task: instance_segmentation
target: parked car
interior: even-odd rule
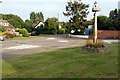
[[[5,39],[5,37],[1,36],[0,37],[0,41],[4,41]]]

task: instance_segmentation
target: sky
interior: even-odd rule
[[[1,3],[0,4],[0,13],[5,14],[14,14],[19,16],[25,21],[27,19],[29,19],[29,14],[34,11],[35,12],[42,12],[45,18],[45,21],[47,18],[54,17],[58,17],[58,13],[59,15],[59,21],[66,21],[64,22],[68,21],[67,16],[66,18],[63,14],[64,11],[65,13],[65,6],[68,4],[66,3],[70,0],[0,0],[1,1],[3,2]],[[109,16],[109,13],[110,11],[116,9],[114,8],[118,8],[118,3],[120,0],[86,0],[82,0],[83,3],[88,4],[90,5],[88,6],[90,6],[88,10],[89,10],[90,13],[89,14],[87,17],[88,20],[93,18],[93,14],[92,9],[94,2],[97,1],[98,4],[101,9],[102,7],[102,10],[96,14],[98,15],[102,15]]]

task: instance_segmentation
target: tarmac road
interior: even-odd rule
[[[62,48],[76,46],[84,45],[85,43],[86,42],[82,39],[71,39],[67,38],[51,37],[38,37],[40,38],[36,38],[24,40],[8,40],[4,41],[1,43],[0,44],[2,44],[2,54],[1,52],[2,56],[2,59],[11,58],[18,56],[22,56],[26,54],[28,54],[40,52],[49,50],[53,49]]]

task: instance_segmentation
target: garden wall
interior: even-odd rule
[[[120,39],[120,31],[107,30],[98,30],[98,39]],[[89,38],[93,38],[95,36],[91,35],[90,34]]]

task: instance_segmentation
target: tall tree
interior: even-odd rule
[[[98,30],[109,30],[114,28],[110,26],[112,25],[110,18],[106,16],[98,16],[97,20],[98,18]]]
[[[109,17],[112,22],[112,25],[111,26],[115,28],[113,29],[120,30],[120,10],[115,9],[115,10],[110,11]]]
[[[30,19],[33,23],[36,18],[36,16],[35,12],[31,12],[30,15]]]
[[[36,21],[44,21],[44,17],[42,13],[43,12],[38,12],[40,13],[36,13]]]
[[[30,15],[30,20],[34,23],[41,22],[39,21],[44,21],[44,17],[42,13],[43,12],[34,13],[36,12],[31,12]]]
[[[69,22],[71,23],[71,28],[77,32],[78,30],[79,29],[80,29],[82,33],[80,34],[83,34],[85,27],[84,26],[85,24],[84,23],[85,19],[87,16],[89,12],[88,11],[88,7],[90,6],[83,3],[82,2],[81,0],[75,0],[73,1],[69,1],[67,6],[66,7],[66,12],[64,12],[62,13],[66,16],[69,16],[70,18]]]

